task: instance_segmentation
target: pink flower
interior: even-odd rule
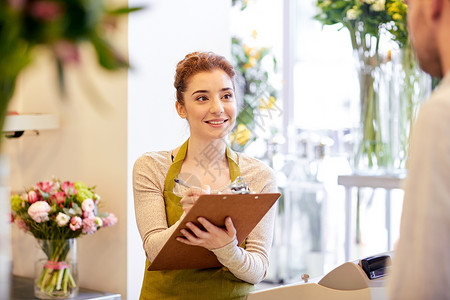
[[[63,205],[65,203],[66,199],[66,194],[62,191],[60,192],[58,192],[51,196],[52,199],[54,203],[56,203],[58,205]]]
[[[23,9],[26,3],[26,0],[8,0],[9,5],[15,10],[20,11]]]
[[[72,182],[67,181],[63,182],[61,189],[68,195],[75,195],[77,194],[77,190],[75,189],[74,184],[73,182]]]
[[[93,232],[97,231],[97,224],[95,220],[95,216],[94,218],[89,218],[83,219],[83,227],[82,232],[89,235],[90,234],[95,233]]]
[[[103,223],[103,227],[109,227],[115,225],[118,221],[117,217],[112,213],[110,213],[106,218],[102,218]]]
[[[57,3],[53,1],[36,1],[30,4],[30,13],[33,17],[46,21],[51,21],[59,17],[62,13],[62,11],[61,6]]]
[[[76,216],[73,216],[71,220],[69,226],[72,231],[75,231],[81,228],[82,223],[82,219],[80,217]]]
[[[28,192],[28,201],[31,205],[32,204],[38,201],[38,197],[37,193],[33,190],[32,190]]]
[[[94,212],[92,211],[83,211],[82,216],[85,219],[95,218]]]
[[[94,203],[92,199],[85,199],[82,203],[82,210],[86,212],[93,212],[95,207]]]
[[[59,181],[53,180],[53,184],[51,189],[49,193],[52,195],[58,192],[60,188],[60,185]]]
[[[51,189],[52,189],[53,183],[52,181],[46,181],[44,182],[40,182],[36,184],[36,187],[40,189],[41,190],[46,193],[50,193]]]
[[[28,208],[28,213],[32,219],[39,223],[49,220],[48,215],[51,209],[50,205],[47,202],[43,201],[38,201],[34,203]]]
[[[79,49],[78,48],[75,43],[65,40],[61,40],[56,42],[53,46],[53,50],[55,54],[62,62],[67,63],[79,63],[80,61]]]
[[[17,227],[22,231],[26,233],[27,232],[30,230],[28,226],[24,220],[19,216],[16,216],[15,220],[14,221]]]

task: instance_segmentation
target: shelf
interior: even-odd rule
[[[19,300],[34,299],[34,287],[32,279],[18,276],[13,276],[12,283],[12,287],[10,300]],[[71,299],[76,300],[120,300],[121,296],[120,294],[95,291],[87,289],[80,288],[78,296]]]
[[[46,130],[55,129],[59,128],[59,117],[55,114],[24,114],[22,115],[7,115],[2,131],[5,132],[12,132],[32,130]]]

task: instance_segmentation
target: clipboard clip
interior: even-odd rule
[[[249,194],[251,193],[249,188],[247,184],[245,183],[243,178],[242,176],[238,176],[231,184],[230,186],[230,190],[232,194]]]

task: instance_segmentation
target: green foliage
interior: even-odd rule
[[[256,139],[254,132],[256,128],[261,109],[272,109],[277,98],[277,91],[270,81],[270,67],[276,74],[277,68],[277,61],[270,48],[264,47],[250,47],[239,38],[233,36],[232,41],[232,60],[236,71],[238,72],[239,86],[240,91],[243,95],[243,103],[239,115],[237,116],[236,129],[231,136],[232,147],[236,150],[243,150],[252,141]]]
[[[340,0],[336,1],[330,0],[317,0],[316,4],[320,12],[314,18],[325,25],[329,25],[340,24],[344,27],[348,28],[350,32],[360,31],[362,36],[370,35],[369,36],[378,38],[381,29],[384,29],[392,34],[392,39],[398,43],[401,48],[407,44],[408,38],[406,23],[407,6],[403,0]]]

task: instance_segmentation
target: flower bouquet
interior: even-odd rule
[[[35,281],[35,296],[42,299],[57,299],[74,297],[78,292],[78,287],[76,277],[76,256],[75,239],[80,236],[92,234],[101,228],[112,226],[117,222],[117,218],[111,213],[98,213],[97,209],[101,197],[95,193],[95,187],[90,188],[81,182],[61,181],[57,179],[52,180],[39,182],[35,185],[21,194],[16,194],[11,196],[12,218],[19,229],[32,234],[37,240],[39,246],[44,254],[44,259],[38,261],[36,265],[37,271]]]
[[[361,138],[357,146],[353,161],[355,169],[378,169],[403,168],[407,152],[410,127],[414,120],[420,99],[424,96],[422,91],[427,87],[418,92],[417,85],[425,86],[427,80],[419,70],[417,63],[412,51],[406,25],[407,5],[401,0],[317,0],[318,14],[314,17],[324,25],[330,25],[339,24],[349,32],[356,61],[360,87]],[[402,56],[401,63],[395,66],[394,49]]]

